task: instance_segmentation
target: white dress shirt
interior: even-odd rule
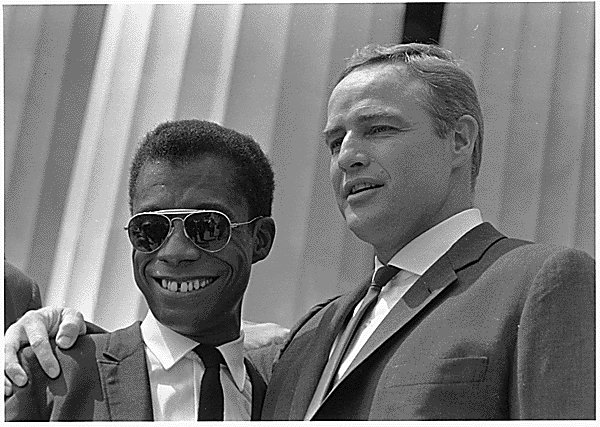
[[[200,358],[192,350],[198,343],[160,324],[150,310],[141,325],[141,332],[145,347],[150,383],[154,421],[197,421],[198,406],[201,380],[204,372],[204,366]],[[224,397],[224,421],[237,420],[246,421],[251,419],[252,386],[243,361],[243,330],[239,339],[216,347],[222,354],[227,366],[221,366],[220,373]]]
[[[394,255],[388,264],[398,267],[402,270],[383,288],[373,309],[368,312],[357,329],[338,370],[335,381],[339,381],[370,336],[395,305],[415,282],[455,243],[466,233],[483,222],[480,211],[474,208],[461,212],[449,218],[423,233],[410,242]],[[384,265],[376,257],[373,278],[377,269]],[[362,300],[354,309],[354,316],[362,303]],[[333,345],[332,350],[336,347],[340,334]]]

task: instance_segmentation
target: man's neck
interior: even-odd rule
[[[199,343],[212,345],[216,347],[235,340],[240,337],[241,324],[238,317],[237,323],[233,317],[227,321],[223,321],[218,324],[212,326],[208,329],[192,334],[181,334]]]
[[[399,252],[408,244],[421,235],[457,214],[473,208],[472,203],[470,205],[462,208],[455,209],[443,217],[434,221],[425,228],[418,230],[411,235],[406,236],[402,241],[393,243],[388,245],[383,245],[380,247],[374,247],[375,254],[381,263],[386,264]]]

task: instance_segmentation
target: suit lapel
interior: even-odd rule
[[[108,340],[105,347],[97,355],[97,363],[101,378],[102,386],[107,397],[111,421],[153,420],[152,402],[144,347],[138,321],[131,326],[108,335]]]
[[[401,329],[413,318],[435,299],[442,291],[457,280],[456,272],[481,258],[482,254],[494,243],[505,237],[496,230],[488,223],[483,223],[470,231],[460,239],[437,261],[422,275],[393,308],[367,341],[352,362],[342,378],[332,389],[329,394],[333,393],[337,387],[350,373],[383,344]]]
[[[426,272],[410,289],[407,293],[392,309],[366,342],[348,368],[339,382],[335,384],[330,393],[334,391],[338,384],[342,381],[359,365],[397,332],[401,330],[409,321],[435,299],[440,292],[456,280],[456,274],[446,259],[439,261]]]
[[[313,335],[312,344],[307,347],[303,357],[295,359],[301,364],[299,372],[302,374],[297,378],[297,384],[290,383],[286,385],[294,391],[290,409],[289,419],[303,419],[319,380],[329,357],[330,350],[337,335],[346,323],[346,319],[360,299],[364,297],[368,287],[359,287],[352,292],[337,299],[327,307]]]

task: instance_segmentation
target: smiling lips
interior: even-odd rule
[[[367,183],[362,183],[360,184],[354,185],[350,190],[349,195],[353,195],[369,189],[381,187],[378,185]]]
[[[343,192],[346,198],[350,198],[358,195],[369,190],[376,189],[382,187],[383,183],[370,179],[355,179],[348,182],[343,186]]]
[[[161,287],[171,292],[175,292],[184,293],[202,289],[206,287],[215,281],[218,277],[201,277],[201,278],[184,281],[178,282],[180,281],[166,279],[165,278],[156,280],[160,283]]]

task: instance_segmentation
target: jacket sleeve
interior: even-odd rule
[[[35,281],[31,280],[30,284],[31,288],[31,298],[28,305],[27,310],[34,310],[38,309],[42,307],[42,303],[41,298],[39,287]]]
[[[524,302],[517,336],[516,363],[516,396],[511,397],[513,417],[523,419],[593,419],[595,415],[595,281],[594,260],[583,252],[569,249],[552,254],[533,277],[531,286]]]
[[[5,330],[28,310],[34,310],[41,307],[41,300],[39,288],[35,281],[25,274],[20,270],[5,260],[4,263],[4,290],[5,294],[4,303]]]

